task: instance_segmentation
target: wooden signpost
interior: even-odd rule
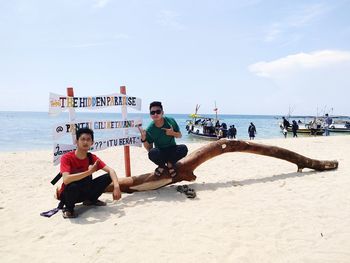
[[[130,178],[131,174],[130,153],[130,145],[141,146],[141,139],[137,127],[142,124],[142,119],[138,118],[133,120],[128,120],[127,115],[127,106],[141,111],[141,99],[134,97],[126,96],[126,86],[120,86],[120,94],[115,94],[92,97],[75,97],[73,87],[67,87],[67,96],[63,96],[51,93],[50,94],[50,101],[49,114],[54,116],[67,109],[69,113],[69,123],[61,124],[54,127],[54,139],[58,139],[62,135],[70,133],[72,137],[72,144],[65,144],[55,143],[54,148],[54,165],[58,164],[62,155],[67,152],[74,150],[76,147],[76,137],[75,133],[77,128],[86,127],[93,129],[102,130],[123,129],[123,136],[99,140],[95,140],[94,144],[90,151],[97,151],[116,146],[124,146],[125,175]],[[95,108],[108,107],[111,106],[121,106],[122,112],[122,120],[106,121],[83,121],[77,122],[75,108]],[[134,134],[130,134],[130,132],[134,132]]]

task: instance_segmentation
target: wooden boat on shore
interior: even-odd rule
[[[297,135],[299,133],[301,134],[318,135],[320,136],[324,134],[325,130],[320,126],[319,126],[316,128],[311,128],[311,126],[310,124],[306,124],[300,123],[298,124],[299,128],[297,131]],[[288,127],[287,130],[288,132],[292,133],[292,127]]]
[[[187,133],[195,138],[196,138],[208,140],[217,140],[221,137],[218,136],[219,128],[215,126],[218,120],[217,113],[217,109],[215,104],[215,110],[216,114],[215,118],[203,116],[197,114],[199,109],[200,105],[196,105],[195,113],[188,116],[192,119],[188,120],[187,119],[186,130],[189,132]]]
[[[332,123],[329,127],[329,131],[332,132],[350,132],[350,122],[348,121],[341,123]]]
[[[186,129],[188,132],[188,134],[196,138],[210,140],[218,140],[218,138],[215,132],[204,132],[205,127],[204,126],[203,124],[199,123],[196,124],[196,121],[200,120],[201,121],[202,119],[198,119],[196,120],[188,120],[187,122]],[[203,119],[208,119],[209,118],[205,118]]]
[[[320,136],[324,134],[325,130],[319,123],[315,128],[314,128],[312,124],[310,123],[303,123],[299,122],[298,124],[299,128],[297,131],[297,134],[311,135],[315,135]],[[287,131],[290,133],[292,133],[292,128],[290,125],[288,128],[287,126]],[[283,130],[284,129],[282,124],[280,124],[281,133]]]

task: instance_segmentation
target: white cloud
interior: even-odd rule
[[[264,61],[258,62],[249,66],[249,70],[259,76],[263,77],[272,78],[284,76],[301,71],[308,70],[324,68],[336,65],[341,63],[350,61],[350,51],[325,50],[308,53],[300,53],[292,55],[287,56],[273,61],[267,62]]]
[[[127,34],[126,34],[120,33],[122,34],[117,34],[113,36],[113,39],[115,39],[119,40],[124,39],[125,40],[130,38],[131,37]]]
[[[181,16],[175,12],[167,10],[162,10],[158,16],[157,22],[163,26],[166,27],[177,30],[181,30],[185,28],[178,20],[178,18]]]
[[[296,13],[287,19],[287,22],[288,26],[293,27],[302,27],[309,24],[318,19],[327,12],[328,12],[330,8],[324,4],[314,4],[312,5],[306,6],[302,8]]]
[[[94,7],[97,8],[103,8],[111,1],[109,0],[94,0]]]
[[[270,27],[266,33],[264,39],[265,42],[271,42],[278,38],[278,37],[282,32],[282,28],[280,24],[276,23]]]
[[[295,10],[285,18],[278,22],[276,22],[269,26],[265,33],[264,40],[266,42],[272,42],[280,38],[285,33],[298,28],[310,25],[311,24],[321,17],[330,10],[330,7],[324,4],[315,4],[311,5],[307,5]],[[290,34],[288,32],[288,37]]]
[[[261,83],[274,88],[273,92],[269,93],[269,100],[273,103],[274,107],[282,109],[284,107],[287,112],[287,105],[295,105],[297,111],[293,114],[317,114],[317,109],[330,108],[335,108],[334,113],[346,115],[350,113],[348,104],[350,80],[349,76],[350,68],[350,51],[325,50],[308,53],[301,53],[290,55],[271,61],[262,61],[249,66],[249,70],[259,76],[266,78],[266,80],[261,80]],[[253,87],[260,92],[260,85]]]

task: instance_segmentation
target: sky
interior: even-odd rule
[[[200,104],[199,113],[213,113],[215,103],[219,114],[240,114],[283,115],[289,113],[296,115],[320,115],[328,112],[334,115],[350,115],[350,0],[317,1],[299,0],[288,1],[272,0],[146,0],[0,0],[0,111],[48,111],[49,92],[65,95],[67,87],[74,87],[75,96],[94,96],[118,93],[120,86],[126,86],[128,95],[142,98],[142,112],[147,112],[150,101],[158,100],[163,102],[165,113],[193,113],[196,105]]]

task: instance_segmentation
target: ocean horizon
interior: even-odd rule
[[[70,136],[65,136],[61,139],[57,140],[53,140],[53,127],[60,123],[64,123],[69,121],[69,114],[64,112],[57,116],[53,117],[46,112],[16,111],[0,111],[0,119],[1,123],[0,134],[0,152],[17,151],[44,150],[51,150],[56,142],[70,144],[71,140]],[[279,125],[280,119],[283,115],[240,115],[220,114],[218,117],[221,123],[224,122],[229,126],[234,124],[237,130],[237,139],[245,140],[249,139],[247,130],[250,122],[254,123],[257,129],[256,139],[262,139],[283,138]],[[121,113],[97,112],[76,112],[76,119],[80,121],[99,120],[121,120]],[[205,142],[188,134],[186,128],[186,120],[190,119],[189,114],[164,114],[175,118],[183,135],[181,139],[177,139],[177,143],[184,143]],[[143,127],[147,127],[151,120],[148,113],[128,113],[128,119],[142,118]],[[103,138],[114,133],[109,131],[107,132],[95,131],[95,139]],[[207,117],[215,117],[215,114],[202,114]],[[309,116],[297,116],[300,118],[309,118]]]

